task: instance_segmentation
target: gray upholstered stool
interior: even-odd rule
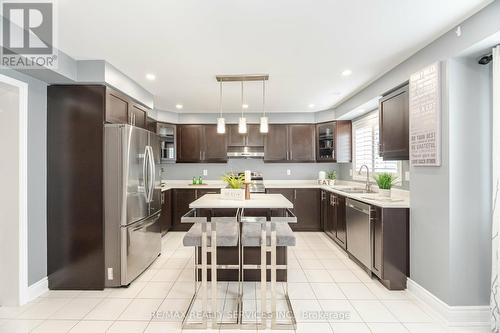
[[[280,222],[266,221],[266,218],[254,218],[253,222],[246,222],[242,224],[242,230],[241,241],[242,251],[244,251],[244,247],[261,247],[261,260],[260,264],[261,276],[261,321],[257,323],[257,329],[266,329],[267,308],[266,304],[267,292],[267,252],[271,252],[271,261],[270,265],[271,275],[271,328],[274,329],[282,328],[287,329],[295,329],[296,325],[295,318],[292,310],[292,324],[288,325],[278,325],[276,322],[276,283],[277,269],[287,269],[287,265],[277,265],[276,258],[276,246],[282,247],[295,246],[296,242],[295,236],[287,222]],[[242,276],[241,280],[243,281],[244,272],[245,268],[250,269],[259,268],[254,265],[245,265],[242,254]],[[290,311],[292,309],[288,296],[288,285],[284,294]]]
[[[234,247],[238,245],[239,239],[239,224],[236,217],[213,217],[210,222],[202,221],[193,225],[183,238],[183,246],[191,246],[195,248],[195,292],[192,300],[183,320],[183,329],[198,328],[207,328],[207,274],[208,270],[207,259],[207,252],[210,252],[211,264],[210,263],[212,292],[211,298],[212,310],[212,330],[217,326],[217,247]],[[198,260],[198,247],[201,247],[201,269],[202,279],[201,283],[203,319],[200,324],[191,324],[185,323],[187,319],[197,295],[198,285],[198,271],[199,267]]]

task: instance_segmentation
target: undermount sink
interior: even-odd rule
[[[404,199],[398,198],[383,197],[376,195],[378,196],[364,196],[360,198],[364,199],[377,201],[384,202],[399,202],[404,201]]]
[[[363,188],[356,188],[352,187],[354,188],[339,188],[337,189],[343,192],[350,193],[361,193],[359,194],[368,193],[374,193],[373,191],[369,191]]]

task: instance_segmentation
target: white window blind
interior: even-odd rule
[[[378,112],[375,111],[362,118],[353,123],[353,148],[354,152],[353,171],[353,179],[366,179],[366,171],[364,168],[361,175],[357,174],[362,165],[367,165],[371,173],[377,173],[386,172],[400,174],[400,163],[397,161],[383,161],[382,157],[379,156],[379,127]]]

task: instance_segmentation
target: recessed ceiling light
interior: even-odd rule
[[[315,106],[315,104],[309,104],[309,108],[314,108]]]
[[[352,74],[352,71],[349,69],[344,70],[341,74],[343,75],[341,76],[348,76]]]
[[[248,109],[249,105],[247,104],[242,104],[242,108],[244,109]]]
[[[156,76],[154,74],[150,73],[149,73],[145,75],[147,76],[146,77],[147,79],[152,81],[156,79]]]
[[[183,105],[181,104],[177,104],[175,105],[176,109],[183,109]]]

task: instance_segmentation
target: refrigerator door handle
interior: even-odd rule
[[[148,185],[148,172],[147,174],[148,155],[149,153],[148,146],[146,146],[144,151],[143,166],[142,170],[143,176],[144,192],[146,200],[147,203],[149,197],[148,188],[147,183]]]
[[[153,200],[153,194],[156,175],[155,174],[155,169],[154,154],[151,146],[147,146],[148,151],[149,165],[149,171],[148,175],[149,185],[149,190],[148,188],[149,195],[148,202],[152,202]]]

